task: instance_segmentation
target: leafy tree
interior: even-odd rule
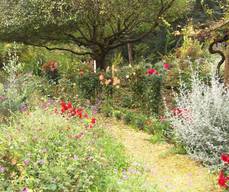
[[[0,5],[0,40],[8,42],[14,41],[30,45],[43,47],[49,50],[57,50],[68,51],[74,54],[81,55],[89,55],[97,61],[97,67],[102,69],[106,68],[105,59],[108,53],[112,50],[128,43],[132,43],[140,40],[150,34],[162,23],[171,18],[177,17],[178,13],[183,12],[190,1],[182,0],[92,0],[28,0],[24,1],[20,0],[1,0]]]

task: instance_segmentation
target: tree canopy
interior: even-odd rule
[[[92,0],[29,0],[25,1],[21,0],[1,0],[0,9],[0,40],[10,42],[14,41],[35,46],[44,47],[50,50],[59,50],[68,51],[80,55],[91,55],[97,62],[98,68],[105,69],[105,57],[111,50],[131,42],[135,42],[145,37],[156,29],[160,25],[168,21],[177,17],[178,13],[183,13],[188,7],[190,1],[182,0]]]

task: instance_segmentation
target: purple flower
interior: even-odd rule
[[[27,104],[23,103],[22,103],[19,108],[19,111],[22,112],[22,113],[27,111],[28,109],[28,108]]]
[[[20,191],[23,192],[29,192],[29,189],[28,188],[24,188]]]
[[[38,160],[38,164],[42,165],[46,162],[42,159],[40,160]]]
[[[0,173],[4,173],[5,172],[5,168],[1,166],[0,167]]]
[[[24,159],[24,163],[27,167],[29,165],[30,161],[31,160],[27,159],[25,161]]]

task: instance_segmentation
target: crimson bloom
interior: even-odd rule
[[[221,156],[221,160],[228,164],[229,164],[229,154],[222,154]]]
[[[96,123],[96,119],[94,118],[92,118],[91,121],[92,124],[95,124]]]
[[[223,171],[220,171],[219,178],[218,179],[218,183],[220,187],[227,188],[228,187],[227,182],[228,180],[229,182],[229,177],[227,177],[225,176]]]
[[[165,70],[169,70],[170,66],[168,63],[164,63],[163,66],[163,67]]]
[[[148,69],[147,72],[148,75],[158,75],[158,71],[157,73],[156,69],[150,68],[152,69]]]

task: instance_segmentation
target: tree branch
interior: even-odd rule
[[[34,43],[24,42],[24,44],[32,46],[37,47],[45,48],[50,51],[56,51],[54,50],[60,51],[64,51],[69,52],[76,55],[91,55],[92,53],[88,51],[89,52],[78,52],[71,49],[66,48],[54,47],[49,47],[45,45],[33,44]]]
[[[155,21],[151,28],[148,31],[137,37],[136,38],[126,39],[110,46],[109,45],[109,49],[114,49],[121,46],[126,44],[127,43],[133,43],[138,41],[144,38],[154,31],[159,24],[159,21],[160,19],[167,10],[170,9],[175,1],[176,0],[171,0],[166,6],[162,0],[161,3],[161,7],[155,19]]]

